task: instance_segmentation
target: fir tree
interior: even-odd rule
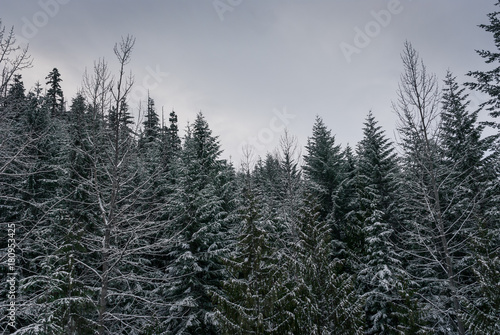
[[[342,158],[340,146],[335,144],[335,139],[330,130],[325,125],[321,118],[317,116],[314,124],[312,137],[308,138],[308,142],[306,146],[307,153],[304,157],[305,166],[303,167],[306,177],[316,185],[322,200],[322,212],[323,218],[332,211],[334,195],[338,186],[343,179],[342,170]]]
[[[495,186],[494,167],[495,155],[486,155],[487,151],[492,149],[493,136],[482,138],[483,125],[478,125],[477,119],[479,111],[468,112],[469,102],[463,88],[459,87],[454,76],[448,71],[445,81],[445,87],[442,100],[440,146],[443,169],[447,172],[441,182],[442,196],[447,205],[445,217],[450,224],[450,230],[454,233],[453,238],[459,242],[453,256],[461,261],[457,264],[459,271],[456,278],[464,304],[469,307],[463,313],[472,331],[486,332],[492,330],[487,320],[492,317],[491,306],[495,304],[495,296],[488,293],[483,298],[485,284],[496,286],[491,281],[495,275],[495,263],[490,257],[492,250],[491,241],[498,240],[495,234],[497,224],[490,213],[495,207],[494,192]]]
[[[57,68],[54,68],[48,75],[46,78],[47,80],[46,84],[49,85],[49,89],[47,90],[46,97],[47,102],[51,117],[61,117],[64,113],[64,101],[63,92],[60,84],[62,81],[61,76]]]
[[[173,207],[182,214],[176,221],[173,233],[175,241],[168,254],[172,261],[167,270],[172,282],[168,298],[173,304],[170,310],[172,320],[167,326],[170,332],[181,334],[216,333],[216,326],[213,318],[214,308],[211,297],[212,291],[219,291],[224,275],[221,257],[224,252],[228,228],[228,212],[231,206],[222,195],[228,181],[225,177],[225,163],[219,159],[220,149],[217,137],[214,137],[203,115],[200,112],[195,120],[192,131],[188,130],[180,157],[175,166],[177,179],[173,196],[176,202]]]
[[[277,260],[274,256],[276,251],[270,242],[269,235],[269,227],[273,225],[271,212],[262,197],[262,193],[254,184],[253,178],[248,170],[242,177],[243,181],[240,204],[238,211],[238,216],[242,223],[237,228],[236,243],[230,257],[224,261],[229,276],[224,282],[221,294],[214,291],[214,300],[216,304],[216,318],[220,324],[220,328],[223,334],[281,334],[286,325],[281,322],[280,303],[282,296],[286,290],[281,286],[283,281],[283,272],[278,266]]]
[[[176,152],[180,150],[181,141],[180,140],[178,133],[178,119],[177,115],[173,109],[169,115],[169,123],[170,123],[168,128],[169,132],[168,131],[169,137],[169,142],[171,149],[172,152]]]
[[[402,278],[403,273],[401,261],[394,244],[394,232],[397,219],[395,215],[397,174],[397,164],[396,157],[390,142],[385,136],[380,126],[378,126],[371,111],[367,116],[363,131],[364,136],[358,146],[357,174],[359,209],[355,215],[362,229],[363,247],[358,255],[361,260],[359,276],[360,282],[366,301],[365,308],[367,323],[367,334],[391,334],[397,326],[397,321],[394,305],[398,297],[396,293],[398,286],[398,280]]]
[[[154,100],[148,96],[147,110],[146,111],[145,119],[143,122],[143,128],[140,141],[139,139],[139,146],[143,147],[148,144],[150,144],[159,140],[160,127],[159,118],[155,108]]]
[[[354,276],[345,271],[343,260],[333,256],[330,228],[326,221],[321,218],[319,201],[312,195],[306,193],[298,214],[298,225],[297,229],[298,241],[293,247],[296,251],[296,258],[293,262],[298,289],[298,300],[294,314],[296,325],[296,333],[319,334],[362,334],[363,319],[362,300],[356,291]]]

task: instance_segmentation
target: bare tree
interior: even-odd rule
[[[23,69],[31,67],[32,63],[32,59],[28,53],[28,46],[22,48],[17,45],[13,27],[7,32],[6,27],[2,25],[2,22],[0,18],[0,97],[5,96],[8,85],[15,73]]]
[[[113,80],[107,64],[104,59],[100,59],[96,62],[94,62],[93,73],[89,74],[86,69],[83,78],[82,94],[86,99],[90,105],[92,115],[92,119],[96,120],[98,118],[103,119],[106,112],[110,109],[111,101],[111,90],[113,86]]]
[[[99,298],[99,317],[98,321],[99,329],[99,334],[105,334],[105,315],[107,310],[107,306],[109,279],[109,273],[112,267],[110,256],[110,244],[112,231],[115,230],[119,220],[119,212],[118,205],[120,201],[119,196],[120,189],[122,186],[120,163],[125,157],[129,148],[124,148],[122,142],[124,140],[120,131],[120,122],[117,121],[111,131],[109,138],[112,150],[110,153],[110,167],[108,171],[108,176],[111,183],[110,196],[107,204],[104,203],[104,199],[99,198],[99,202],[104,226],[104,230],[102,256],[102,265],[101,286]],[[114,52],[119,62],[119,73],[115,88],[111,90],[113,98],[115,112],[118,120],[122,119],[119,117],[127,95],[133,84],[133,79],[127,81],[125,78],[124,69],[130,60],[131,54],[135,43],[135,39],[129,35],[120,42],[114,46]],[[99,190],[97,194],[103,194]]]
[[[399,119],[398,130],[401,136],[401,141],[406,157],[406,171],[410,181],[407,185],[407,191],[412,194],[412,211],[416,221],[422,219],[422,224],[413,226],[413,241],[421,247],[422,253],[409,251],[423,267],[429,268],[433,265],[444,274],[446,290],[451,302],[452,313],[448,316],[454,324],[459,334],[465,334],[464,326],[460,317],[461,311],[458,295],[455,264],[453,257],[452,243],[458,243],[456,228],[445,221],[444,214],[447,208],[442,202],[442,197],[440,193],[440,181],[445,177],[439,167],[439,154],[437,149],[439,126],[439,109],[440,95],[436,75],[428,73],[426,67],[416,51],[409,42],[405,42],[402,58],[404,71],[401,77],[398,92],[398,100],[393,107]],[[447,314],[443,306],[437,306],[429,296],[423,298],[441,313]],[[433,279],[426,278],[427,284]]]

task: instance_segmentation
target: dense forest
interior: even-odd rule
[[[32,66],[28,50],[17,46],[14,31],[0,25],[0,298],[0,329],[6,334],[425,334],[500,334],[500,123],[496,121],[500,114],[500,12],[495,12],[481,28],[491,33],[499,50],[478,52],[478,61],[482,58],[490,70],[468,72],[469,83],[461,84],[451,72],[439,79],[431,73],[409,41],[402,46],[400,82],[393,103],[397,135],[394,141],[387,136],[372,113],[367,111],[362,140],[353,148],[339,144],[319,115],[316,119],[302,157],[296,139],[286,131],[277,150],[251,163],[249,151],[237,167],[220,157],[223,149],[201,111],[180,137],[178,116],[174,110],[163,121],[152,96],[144,102],[141,121],[134,122],[139,106],[130,106],[128,96],[133,86],[128,67],[136,39],[126,36],[113,47],[118,71],[113,74],[103,60],[96,61],[93,70],[83,75],[81,91],[67,101],[61,87],[63,75],[55,67],[42,82],[27,91],[20,72]],[[471,108],[468,94],[472,89],[488,97],[477,111]],[[478,122],[479,115],[491,115],[490,122]]]

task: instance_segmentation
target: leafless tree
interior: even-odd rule
[[[113,81],[107,64],[104,59],[100,59],[96,62],[94,62],[93,73],[89,74],[86,69],[83,78],[82,94],[86,99],[90,106],[92,114],[92,119],[96,120],[98,118],[103,119],[106,112],[110,109],[111,103],[111,90],[113,85]]]
[[[404,71],[401,77],[398,92],[398,101],[392,105],[399,119],[398,130],[401,136],[401,141],[408,163],[415,167],[410,171],[412,182],[408,184],[407,191],[417,195],[420,200],[414,204],[413,210],[416,217],[420,211],[426,213],[423,221],[427,221],[421,227],[427,227],[429,231],[421,230],[413,231],[415,240],[425,252],[420,254],[413,252],[413,256],[418,257],[420,262],[427,262],[428,267],[433,264],[444,273],[447,288],[449,292],[453,313],[452,317],[459,334],[465,334],[464,326],[460,317],[461,313],[456,278],[456,270],[453,256],[452,244],[457,243],[456,238],[453,242],[455,234],[451,233],[452,228],[449,223],[445,222],[444,215],[447,208],[443,202],[440,193],[440,182],[443,178],[443,174],[438,165],[439,156],[437,149],[439,126],[439,111],[440,94],[437,82],[436,76],[429,73],[417,52],[410,43],[406,41],[402,56]]]
[[[28,53],[28,46],[23,48],[17,45],[13,27],[8,31],[6,31],[6,27],[2,25],[2,22],[0,18],[0,97],[5,96],[9,82],[18,71],[31,67],[32,63],[32,59]]]

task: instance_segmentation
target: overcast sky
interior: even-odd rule
[[[0,0],[0,17],[5,27],[13,26],[21,42],[29,42],[30,52],[34,59],[34,67],[22,73],[27,89],[31,88],[37,79],[44,84],[46,75],[55,67],[60,70],[66,99],[72,99],[81,84],[85,69],[92,69],[94,61],[103,56],[113,70],[117,64],[112,49],[122,36],[130,34],[137,38],[129,67],[135,77],[134,100],[141,100],[148,88],[160,114],[163,106],[166,116],[173,107],[179,116],[180,128],[193,121],[199,111],[203,112],[215,135],[219,135],[225,158],[231,157],[239,165],[241,145],[249,143],[260,156],[274,149],[285,125],[304,147],[316,115],[320,115],[336,137],[337,143],[355,145],[361,139],[363,122],[370,109],[392,139],[396,118],[391,109],[402,68],[400,56],[405,40],[409,40],[419,52],[430,71],[435,72],[442,82],[447,69],[455,73],[460,81],[468,80],[464,75],[470,70],[484,69],[485,65],[474,49],[493,49],[492,36],[476,25],[487,22],[487,14],[497,9],[494,0],[394,0],[390,1],[304,0],[276,1],[266,0],[198,0],[158,1],[46,0],[34,1]]]

